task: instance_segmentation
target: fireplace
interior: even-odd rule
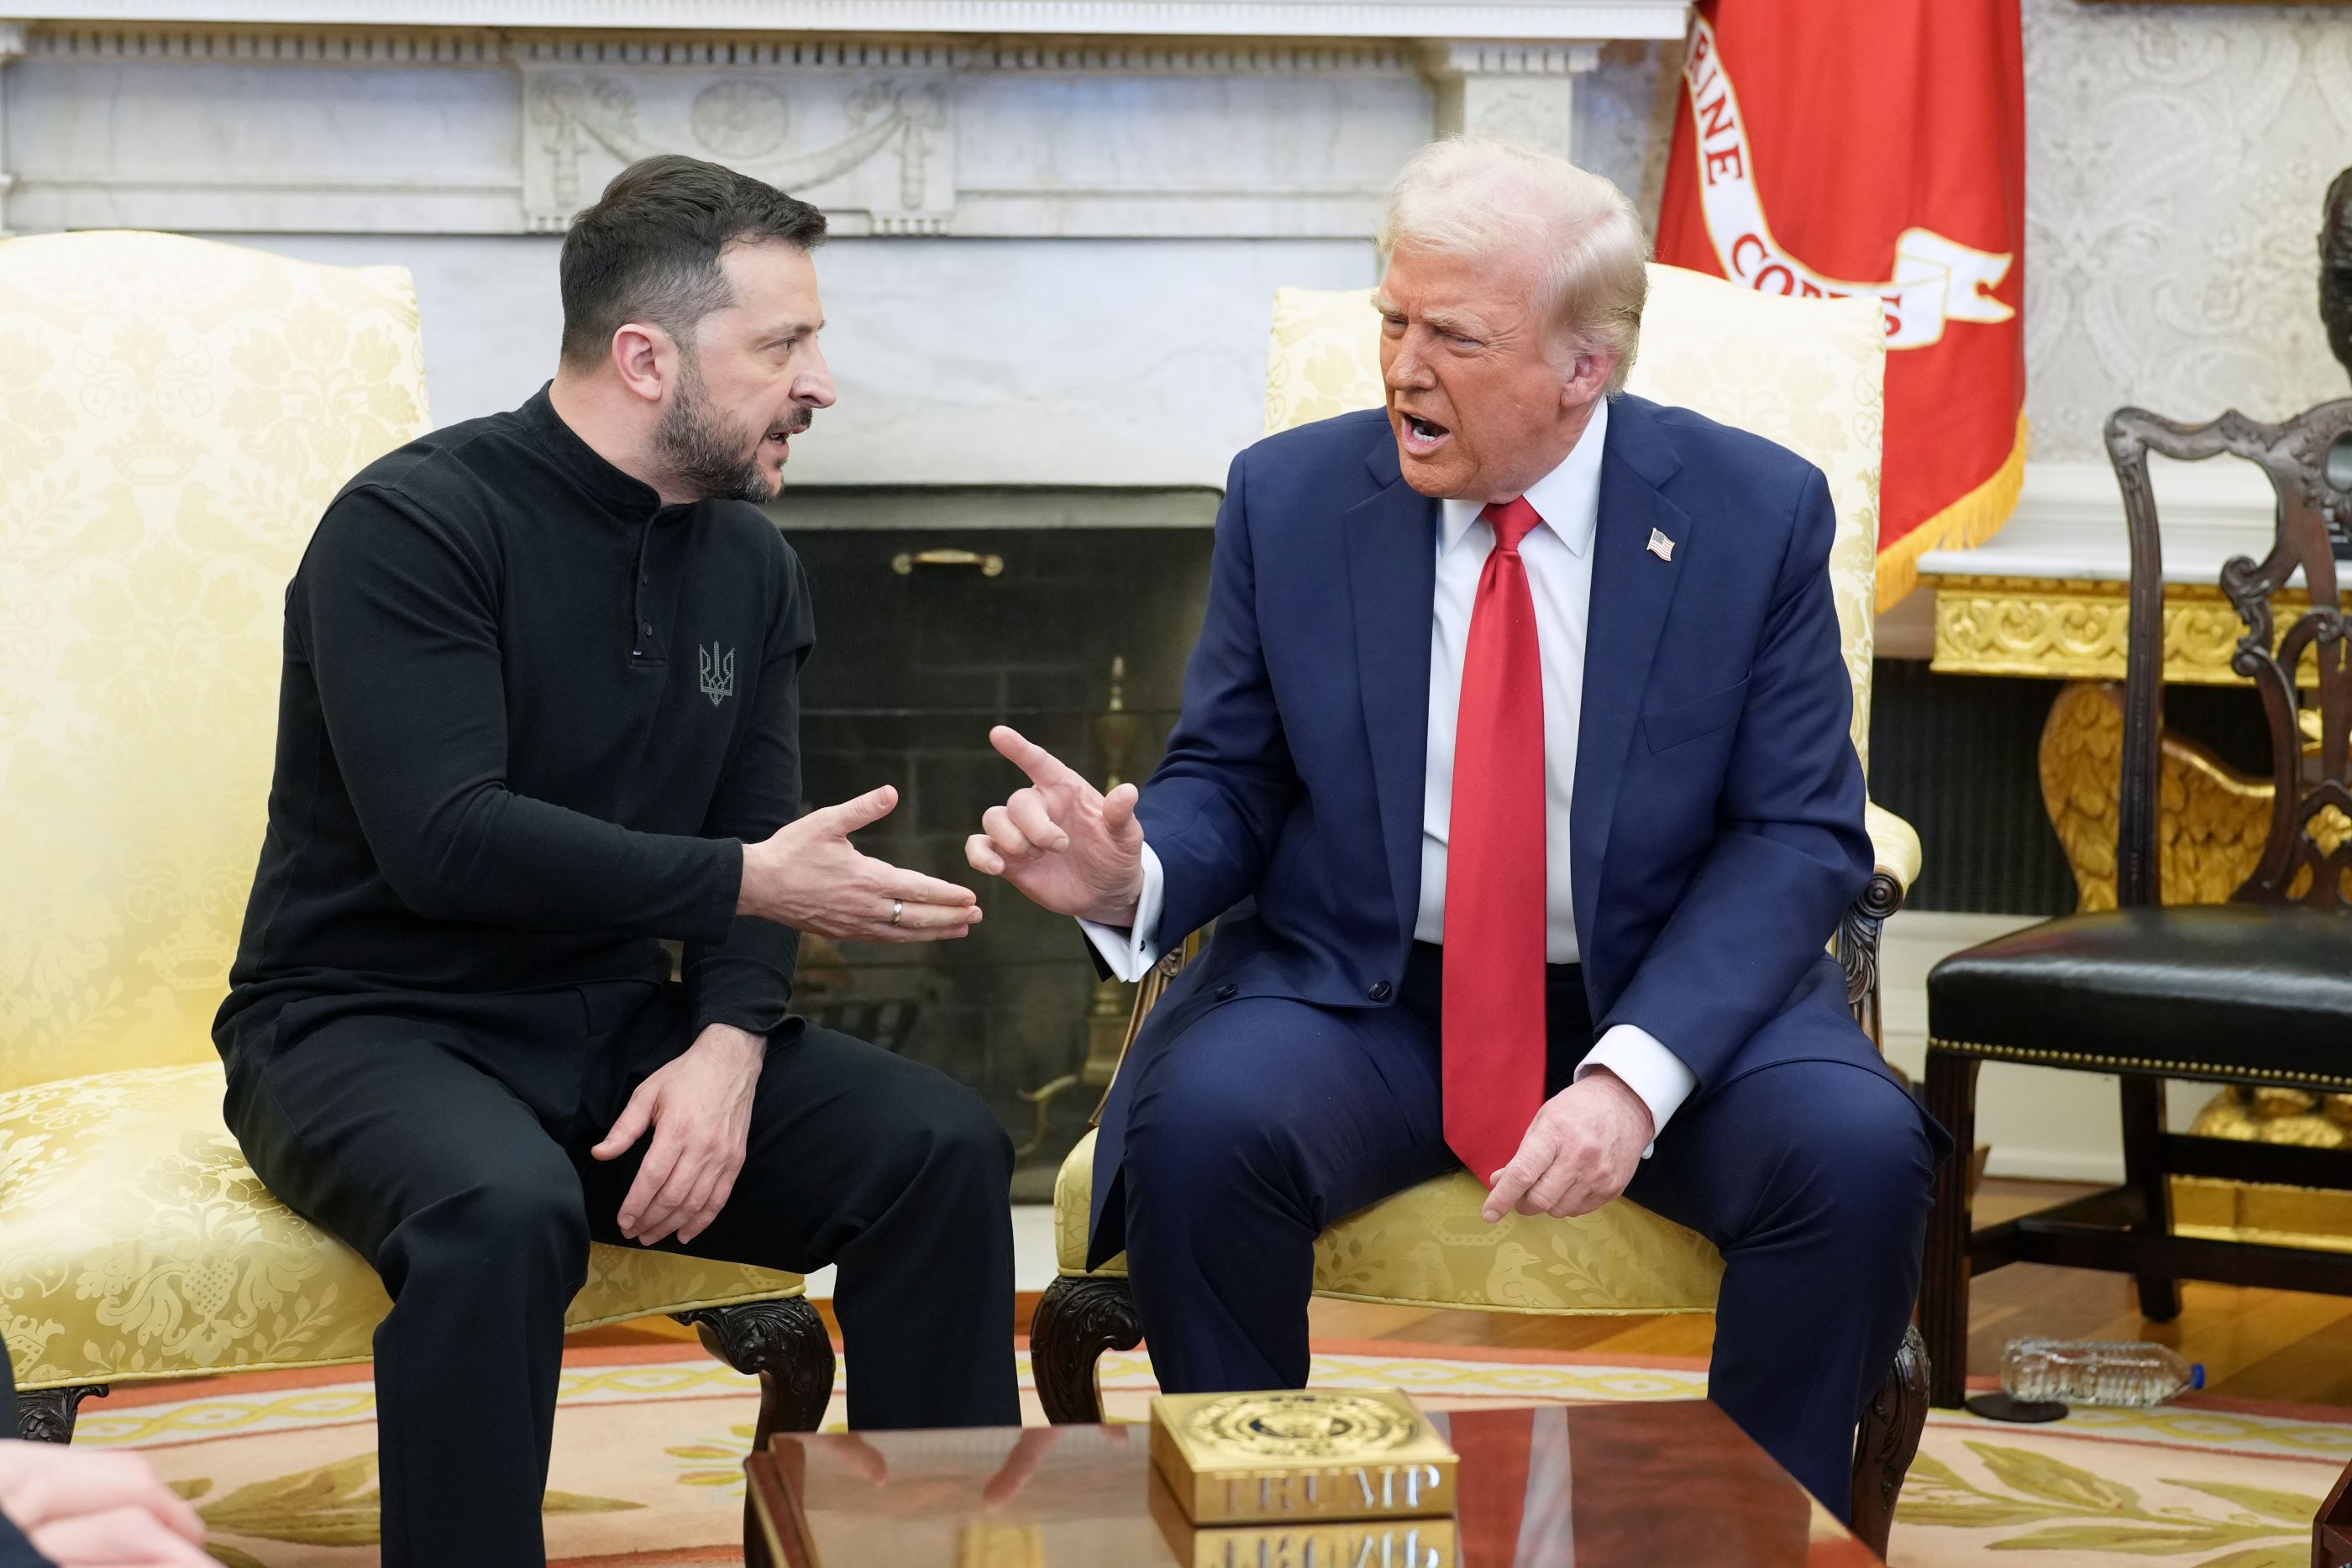
[[[1196,488],[792,488],[772,509],[813,581],[818,643],[804,675],[803,728],[807,803],[828,804],[889,782],[902,797],[895,814],[858,838],[868,853],[974,885],[961,849],[983,810],[1021,785],[1021,776],[987,744],[991,725],[1010,723],[1095,779],[1147,778],[1180,708],[1182,673],[1204,608],[1216,492]],[[1015,1197],[1049,1197],[1054,1172],[1088,1123],[1131,990],[1100,983],[1075,924],[1039,910],[1002,883],[978,882],[988,919],[964,942],[924,945],[809,944],[803,959],[799,1009],[940,1068],[986,1097],[1022,1149]]]

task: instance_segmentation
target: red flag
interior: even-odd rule
[[[1805,296],[1875,294],[1886,302],[1888,340],[1876,602],[1885,609],[1911,590],[1924,551],[1979,543],[1998,529],[2015,505],[2027,448],[2021,305],[2024,224],[2023,94],[2019,0],[1701,0],[1693,20],[1658,233],[1657,258],[1772,292]]]

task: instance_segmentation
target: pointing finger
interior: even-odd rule
[[[1034,785],[1044,786],[1072,781],[1079,777],[1051,753],[1008,726],[996,726],[990,732],[991,744],[1003,756],[1024,772]]]
[[[1541,1166],[1529,1157],[1524,1148],[1511,1162],[1494,1175],[1490,1195],[1482,1210],[1484,1218],[1490,1223],[1498,1221],[1514,1208],[1541,1172]]]

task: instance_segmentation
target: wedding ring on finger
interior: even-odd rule
[[[895,899],[892,904],[889,923],[893,927],[900,925],[905,907],[904,901]]]

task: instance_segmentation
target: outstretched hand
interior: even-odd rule
[[[1008,727],[998,726],[990,732],[991,744],[1026,775],[1031,782],[983,814],[981,831],[966,840],[967,861],[976,871],[1003,878],[1044,908],[1111,925],[1131,925],[1142,889],[1143,832],[1135,817],[1137,789],[1125,783],[1106,795],[1049,752]]]
[[[813,810],[761,842],[745,845],[739,912],[833,938],[862,941],[918,942],[963,937],[982,917],[972,891],[866,856],[850,844],[849,834],[879,821],[896,808],[897,790],[886,785],[841,804]]]

